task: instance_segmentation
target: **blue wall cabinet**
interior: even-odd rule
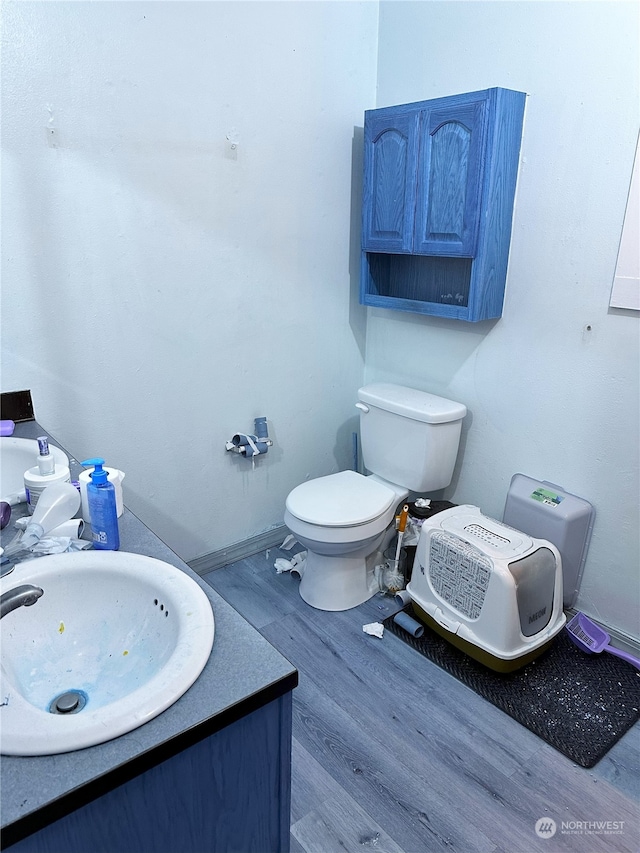
[[[506,277],[525,102],[525,93],[498,88],[365,112],[361,282],[360,301],[367,305],[474,321],[501,317]]]

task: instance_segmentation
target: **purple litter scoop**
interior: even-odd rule
[[[565,626],[571,640],[581,650],[591,654],[605,651],[624,660],[640,670],[640,659],[622,650],[610,645],[610,635],[583,613],[578,612]]]

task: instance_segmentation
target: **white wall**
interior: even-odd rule
[[[630,636],[638,638],[639,510],[639,319],[637,313],[608,309],[638,130],[638,9],[637,3],[549,2],[382,2],[379,17],[378,107],[496,86],[527,92],[528,100],[504,315],[500,321],[474,326],[370,308],[367,323],[366,379],[402,382],[462,401],[469,407],[457,474],[447,496],[457,502],[476,503],[488,514],[501,519],[510,478],[516,472],[551,481],[595,504],[596,522],[577,606]]]
[[[55,3],[3,4],[2,391],[31,388],[38,420],[78,458],[97,454],[126,472],[125,492],[128,505],[185,560],[214,551],[281,524],[287,492],[302,480],[351,467],[354,395],[363,375],[365,310],[357,305],[357,246],[350,245],[353,218],[358,223],[359,146],[353,126],[361,126],[363,109],[374,105],[378,8],[374,3],[198,2]],[[275,445],[256,465],[224,451],[224,443],[237,431],[252,431],[255,416],[266,416]],[[238,139],[237,159],[232,159],[226,135]]]

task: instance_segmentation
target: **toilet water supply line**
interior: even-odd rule
[[[238,453],[253,460],[256,456],[266,454],[269,448],[273,443],[268,436],[267,417],[257,417],[254,421],[254,426],[255,434],[250,435],[241,433],[234,434],[231,440],[226,442],[225,447],[226,450]]]

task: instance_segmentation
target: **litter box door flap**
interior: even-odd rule
[[[545,629],[551,620],[553,614],[557,575],[562,576],[556,555],[550,548],[540,547],[518,560],[509,563],[508,568],[515,581],[515,592],[521,631],[524,637],[531,637]],[[558,597],[563,597],[561,588]]]

